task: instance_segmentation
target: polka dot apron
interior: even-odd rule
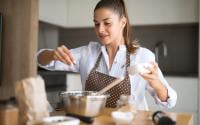
[[[100,60],[102,55],[102,53],[100,53],[95,64],[95,65],[91,71],[86,81],[85,88],[86,91],[99,91],[111,83],[116,79],[118,78],[111,76],[101,73],[97,71],[96,70],[99,65]],[[120,83],[109,90],[106,92],[110,95],[108,99],[107,98],[106,107],[112,108],[114,108],[118,105],[116,103],[119,99],[122,94],[130,95],[130,88],[131,90],[130,80],[127,69],[130,65],[130,56],[129,52],[127,52],[126,57],[126,70],[125,79],[122,81]]]

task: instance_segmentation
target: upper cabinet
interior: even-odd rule
[[[142,0],[125,0],[127,7],[128,12],[131,26],[132,25],[145,25],[166,24],[170,24],[191,23],[197,23],[198,21],[198,0]],[[100,0],[39,0],[39,19],[42,21],[49,23],[54,24],[65,27],[92,27],[93,25],[93,11],[95,6],[98,2]]]
[[[68,8],[68,0],[39,0],[39,20],[45,22],[56,25],[60,26],[65,27],[67,26],[67,22]]]
[[[93,26],[93,10],[95,6],[98,2],[100,0],[39,0],[39,20],[45,22],[52,24],[53,24],[64,27],[89,27]]]
[[[88,26],[90,27],[94,25],[93,20],[93,14],[95,6],[98,2],[100,0],[68,0],[69,5],[67,18],[68,22],[67,26],[70,27],[88,27]]]
[[[198,0],[124,0],[127,2],[127,6],[130,20],[130,23],[133,25],[142,25],[167,24],[171,24],[190,23],[197,23],[198,21]]]

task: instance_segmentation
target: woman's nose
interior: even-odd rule
[[[99,33],[101,33],[105,31],[105,27],[101,24],[100,24],[98,29]]]

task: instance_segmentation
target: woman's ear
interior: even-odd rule
[[[125,17],[122,17],[121,21],[122,23],[122,24],[123,29],[126,25],[127,21]]]

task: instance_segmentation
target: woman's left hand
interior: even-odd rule
[[[161,84],[161,83],[158,76],[158,64],[155,62],[150,62],[152,66],[147,69],[151,72],[149,73],[140,74],[144,79],[148,81],[148,82],[152,88],[156,88],[160,86],[158,85]]]
[[[152,62],[150,63],[154,66],[150,67],[149,68],[150,73],[139,74],[144,78],[144,79],[148,81],[149,85],[153,88],[154,88],[158,96],[161,100],[162,101],[166,101],[168,97],[167,89],[161,82],[158,75],[158,64],[156,62]]]

